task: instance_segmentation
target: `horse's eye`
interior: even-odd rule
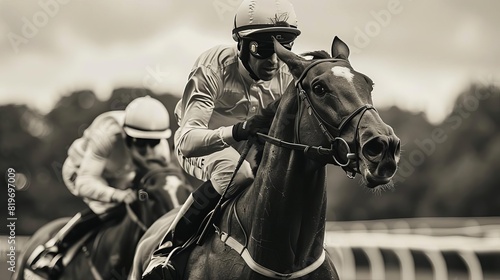
[[[325,94],[326,90],[325,89],[322,85],[318,84],[317,84],[313,86],[313,92],[318,95],[321,95]]]

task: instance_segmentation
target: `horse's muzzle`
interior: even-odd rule
[[[365,169],[362,173],[367,181],[369,188],[388,183],[396,173],[398,163],[400,154],[400,141],[398,137],[394,135],[383,135],[381,136],[376,136],[365,142],[362,147],[362,156]]]

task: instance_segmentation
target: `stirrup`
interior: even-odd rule
[[[53,246],[47,247],[44,245],[39,245],[33,251],[30,257],[27,262],[31,268],[32,267],[34,269],[46,266],[49,266],[55,256],[59,255],[59,250],[57,246]],[[50,262],[46,259],[50,256],[48,255],[52,255]],[[44,259],[46,264],[40,264],[40,261],[43,261]]]
[[[160,256],[167,256],[174,247],[173,240],[174,242],[174,237],[173,230],[172,230],[168,232],[167,232],[160,242],[160,244],[157,249],[156,248],[153,252],[152,258]]]
[[[43,245],[38,245],[33,251],[27,261],[28,266],[30,266],[30,267],[40,259],[41,255],[45,250],[45,246]]]
[[[154,255],[168,255],[165,251],[171,252],[170,251],[175,248],[172,247],[174,247],[173,242],[169,240],[170,241],[167,241],[163,244],[156,250],[155,251]]]
[[[37,273],[42,275],[46,277],[53,278],[58,276],[62,272],[63,266],[63,254],[57,252],[44,250],[44,251],[38,253],[38,254],[33,261],[34,262],[28,263],[31,269]]]
[[[170,236],[172,240],[165,241],[155,250],[154,250],[151,258],[160,257],[167,257],[167,260],[170,260],[171,257],[179,251],[190,245],[193,240],[194,240],[193,237],[181,242],[177,242],[177,244],[174,244],[175,240],[174,241],[173,233],[172,236]]]

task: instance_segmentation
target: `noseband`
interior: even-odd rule
[[[370,104],[366,104],[355,110],[342,120],[338,127],[328,123],[320,116],[310,100],[310,98],[302,86],[302,81],[310,70],[315,66],[321,63],[327,62],[348,61],[341,59],[333,59],[323,59],[317,60],[310,64],[302,73],[295,83],[299,97],[298,102],[299,109],[297,117],[295,119],[295,142],[299,142],[300,121],[303,111],[302,103],[304,103],[308,113],[314,117],[321,130],[328,140],[330,144],[330,148],[326,148],[322,146],[310,146],[298,143],[290,143],[264,134],[258,133],[258,135],[266,140],[266,141],[278,146],[295,150],[302,150],[306,155],[313,151],[322,156],[331,156],[333,160],[333,164],[337,165],[343,168],[349,178],[354,178],[356,173],[359,173],[359,159],[357,155],[358,134],[360,121],[364,114],[369,110],[377,110]],[[355,152],[351,152],[350,144],[342,137],[342,133],[347,124],[354,119],[358,115],[360,115],[356,126],[353,146]],[[333,148],[340,143],[344,145],[347,151],[345,158],[348,159],[344,162],[339,161],[338,149]],[[354,159],[356,162],[356,167],[349,166]],[[334,131],[334,136],[327,128],[327,126]]]

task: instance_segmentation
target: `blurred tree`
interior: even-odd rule
[[[422,114],[411,114],[394,107],[387,110],[380,110],[381,117],[395,129],[402,142],[402,154],[393,190],[376,195],[360,186],[361,182],[345,179],[341,171],[335,167],[329,168],[329,209],[328,218],[338,220],[352,220],[432,216],[498,216],[500,212],[500,188],[498,188],[500,159],[500,115],[497,110],[500,106],[500,88],[489,86],[473,85],[457,98],[452,112],[441,124],[434,126],[428,122]]]
[[[437,149],[429,164],[432,168],[432,172],[425,175],[432,180],[432,187],[428,188],[417,210],[418,215],[429,216],[491,216],[500,214],[500,190],[497,185],[500,178],[500,115],[497,110],[500,106],[500,88],[472,85],[468,90],[464,92],[457,98],[453,111],[439,127],[447,133],[448,140]]]

